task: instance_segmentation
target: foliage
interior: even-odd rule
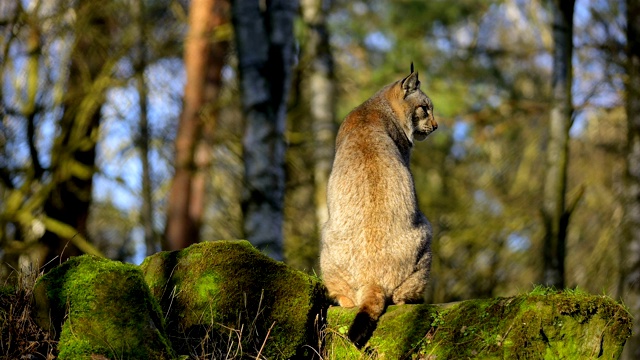
[[[133,48],[137,22],[131,22],[134,2],[108,1],[82,10],[92,12],[75,18],[76,2],[64,0],[48,1],[34,0],[29,2],[7,1],[0,6],[0,46],[2,50],[0,72],[1,89],[0,94],[0,180],[0,243],[3,249],[4,261],[16,267],[20,256],[36,261],[42,248],[37,242],[47,230],[69,239],[83,248],[83,252],[99,253],[82,230],[58,220],[44,208],[55,189],[68,176],[91,177],[97,169],[95,198],[102,201],[107,196],[119,196],[113,203],[121,206],[123,193],[131,199],[137,189],[124,187],[124,177],[131,181],[131,174],[114,173],[114,168],[131,168],[130,158],[135,155],[135,142],[122,139],[123,130],[127,139],[135,138],[136,129],[126,122],[138,114],[124,94],[127,88],[131,89],[135,71],[130,65],[136,56]],[[175,10],[181,8],[177,2],[166,11],[170,1],[154,0],[147,3],[149,32],[153,34],[153,41],[147,41],[150,67],[168,68],[161,60],[175,56],[179,27],[175,25]],[[151,111],[155,111],[154,152],[158,166],[156,171],[160,174],[164,149],[156,139],[162,139],[166,114],[171,104],[165,101],[158,110],[157,100],[163,101],[166,85],[161,83],[160,70],[150,80]],[[75,120],[63,117],[73,98],[81,104],[78,119],[85,118],[94,110],[98,111],[102,125],[99,132],[95,129],[88,135],[83,133],[84,124],[68,129]],[[91,153],[88,149],[93,141],[99,141],[95,166],[88,167],[68,160],[69,154],[76,150]],[[111,46],[108,51],[78,51],[79,33],[101,46],[112,41],[118,45]],[[96,76],[89,71],[88,53],[96,53],[101,59],[101,72]],[[71,64],[80,66],[83,78],[75,91],[71,89]],[[83,190],[70,186],[70,192],[91,203],[90,195],[79,196]],[[100,206],[91,208],[93,219],[101,216]],[[104,22],[94,21],[94,12],[105,17]],[[106,102],[102,102],[99,92],[106,92]],[[99,26],[106,26],[109,31],[97,31]],[[61,173],[56,173],[57,168],[66,169]],[[8,271],[3,265],[3,278]],[[118,140],[113,142],[114,129]],[[156,189],[161,184],[156,179]],[[162,20],[162,25],[153,23]],[[74,209],[53,215],[63,214]]]

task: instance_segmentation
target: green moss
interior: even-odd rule
[[[340,359],[332,353],[341,354],[347,352],[354,358],[365,358],[369,357],[389,359],[404,358],[433,358],[444,359],[463,358],[502,359],[521,358],[568,359],[615,358],[619,356],[626,339],[630,334],[630,315],[621,305],[607,297],[590,295],[580,290],[559,291],[547,288],[537,288],[529,294],[514,297],[466,301],[446,306],[420,305],[391,306],[381,318],[377,328],[363,352],[357,352],[354,347],[346,346],[339,329],[348,328],[356,311],[339,308],[330,308],[327,347],[330,359]]]
[[[243,356],[256,354],[265,342],[261,354],[269,358],[307,357],[313,351],[304,345],[317,346],[314,321],[328,305],[324,287],[318,280],[290,268],[265,256],[246,241],[217,241],[197,244],[181,251],[160,253],[145,259],[141,267],[151,291],[158,299],[167,318],[170,337],[180,354],[188,354],[202,347],[202,337],[212,339],[207,348],[206,353],[227,352],[229,335],[241,337]]]
[[[0,288],[0,296],[3,297],[11,296],[15,294],[15,287],[10,285],[1,285]]]
[[[173,358],[173,353],[169,342],[164,334],[164,325],[159,306],[150,293],[139,269],[135,266],[86,255],[73,258],[50,271],[37,282],[34,292],[42,326],[47,327],[50,320],[59,335],[59,359],[90,359],[92,354],[100,354],[110,358],[149,359],[149,358],[164,359]]]
[[[220,279],[215,273],[211,272],[206,272],[201,276],[201,280],[195,284],[195,289],[198,296],[198,301],[205,302],[211,300],[215,301],[219,299],[220,295]]]

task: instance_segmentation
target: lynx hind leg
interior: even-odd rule
[[[428,249],[422,256],[419,261],[414,272],[401,283],[394,291],[392,298],[393,303],[400,305],[406,303],[422,303],[424,300],[424,294],[430,271],[431,259],[431,255]]]
[[[425,289],[429,278],[431,262],[431,255],[429,242],[427,242],[413,273],[412,273],[395,289],[392,295],[392,302],[399,305],[407,303],[420,303],[424,302]]]
[[[399,286],[395,289],[392,295],[392,302],[397,305],[401,305],[407,303],[422,303],[424,300],[424,293],[428,278],[428,269],[419,269],[413,273]]]
[[[325,285],[329,291],[329,296],[337,301],[341,307],[350,308],[355,306],[355,293],[351,287],[343,280],[340,278],[329,277],[325,276],[324,281]]]

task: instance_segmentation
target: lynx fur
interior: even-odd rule
[[[320,262],[323,278],[330,295],[343,307],[359,307],[359,312],[349,330],[349,338],[359,347],[365,346],[387,305],[421,302],[429,274],[431,260],[430,245],[432,234],[431,225],[418,207],[413,178],[409,168],[410,155],[414,140],[423,140],[437,128],[431,100],[420,89],[420,83],[412,63],[410,75],[385,87],[347,115],[339,130],[336,141],[336,154],[328,185],[327,195],[329,218],[322,230]]]

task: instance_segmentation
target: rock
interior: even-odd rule
[[[323,359],[464,359],[468,358],[501,359],[522,358],[617,359],[631,331],[631,316],[624,307],[607,297],[590,295],[576,290],[557,291],[538,287],[531,293],[513,297],[463,301],[451,304],[390,306],[380,320],[366,347],[359,351],[345,336],[358,310],[334,307],[327,309],[329,301],[321,281],[268,258],[245,241],[218,241],[197,244],[180,251],[162,252],[147,258],[140,267],[85,255],[63,263],[39,279],[34,288],[38,324],[59,334],[59,359],[145,359],[228,358],[307,359],[323,355]],[[2,290],[0,299],[9,299],[12,292]]]
[[[168,333],[176,351],[180,354],[224,358],[230,354],[236,357],[255,357],[259,355],[269,359],[279,359],[294,358],[309,359],[319,350],[318,335],[328,303],[325,288],[319,280],[273,260],[262,254],[246,241],[215,241],[196,244],[180,251],[162,252],[149,257],[141,265],[145,279],[152,293],[159,301],[166,318]]]
[[[414,305],[390,306],[381,319],[367,346],[360,351],[347,340],[346,332],[356,314],[356,310],[333,307],[328,310],[328,327],[326,331],[326,359],[357,359],[365,354],[374,358],[389,359],[464,359],[471,358],[494,359],[538,358],[561,359],[618,359],[631,330],[631,316],[624,307],[607,297],[590,295],[579,291],[568,290],[561,292],[538,287],[532,293],[513,297],[463,301],[446,305]]]
[[[170,359],[175,357],[165,332],[159,305],[151,295],[139,268],[135,266],[92,256],[86,255],[72,258],[53,269],[38,280],[34,289],[35,304],[38,324],[45,329],[52,328],[59,336],[58,351],[58,359],[93,359],[97,358],[126,359]]]

